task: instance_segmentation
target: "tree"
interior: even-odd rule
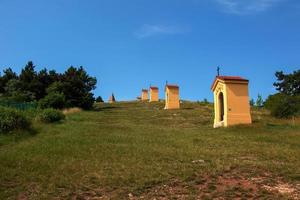
[[[54,82],[48,73],[47,69],[43,69],[37,73],[36,82],[36,88],[37,86],[38,90],[36,90],[36,99],[38,100],[46,96],[47,94],[46,89]]]
[[[12,79],[8,81],[5,87],[5,95],[15,101],[20,102],[26,102],[33,101],[35,97],[33,93],[29,91],[23,91],[22,88],[22,83],[20,80],[14,79]]]
[[[96,98],[96,102],[104,102],[101,96],[99,96]]]
[[[26,85],[26,87],[28,87],[28,83],[29,85],[36,77],[37,76],[34,67],[35,69],[35,67],[32,61],[29,61],[24,68],[23,68],[19,77],[20,81]]]
[[[285,118],[294,117],[298,115],[300,115],[300,70],[299,70],[289,74],[285,74],[281,71],[274,73],[277,78],[277,82],[274,83],[274,85],[279,92],[279,93],[272,95],[270,95],[265,103],[265,107],[271,111],[271,115],[272,115],[278,118]]]
[[[250,101],[250,106],[254,106],[255,104],[253,97]]]
[[[33,95],[33,99],[30,99],[30,101],[33,100],[37,100],[42,97],[39,96],[41,85],[38,81],[37,76],[37,72],[35,71],[35,67],[32,61],[29,61],[24,68],[23,68],[19,77],[19,79],[21,83],[21,88],[24,93],[30,93]]]
[[[62,76],[62,82],[63,86],[62,88],[63,92],[65,95],[67,103],[72,106],[76,107],[80,107],[86,109],[91,109],[95,100],[91,91],[95,89],[97,81],[96,78],[89,76],[82,66],[78,68],[71,66]]]
[[[275,75],[277,78],[277,82],[276,82],[273,84],[279,92],[284,94],[293,96],[298,95],[300,95],[300,70],[294,72],[290,74],[285,74],[281,71],[276,72]]]
[[[50,108],[61,109],[65,107],[65,98],[64,94],[56,92],[52,92],[47,95],[42,99],[39,102],[39,107],[43,109],[48,108]]]
[[[11,68],[5,69],[2,77],[0,74],[0,92],[1,96],[6,96],[7,98],[11,98],[18,101],[38,101],[42,99],[41,103],[45,104],[53,104],[57,108],[57,104],[69,107],[80,107],[86,109],[92,108],[95,99],[94,99],[92,91],[96,88],[97,79],[93,77],[89,76],[82,66],[78,68],[71,66],[62,74],[58,73],[54,70],[41,69],[41,71],[35,71],[35,65],[30,60],[22,70],[19,76],[13,72]]]
[[[8,82],[13,79],[17,79],[18,78],[16,73],[11,70],[13,69],[9,68],[6,68],[8,69],[3,70],[3,76],[0,76],[0,93],[5,93],[5,88]]]
[[[258,93],[257,99],[255,105],[258,107],[262,107],[264,102],[261,95],[259,94]]]
[[[57,82],[53,82],[46,90],[47,94],[55,92],[62,93],[64,93],[64,83],[60,81],[55,81]]]
[[[300,96],[289,96],[285,94],[280,93],[276,93],[278,94],[270,95],[266,101],[265,106],[265,107],[271,111],[271,115],[272,115],[278,118],[288,118],[296,116],[300,114]]]

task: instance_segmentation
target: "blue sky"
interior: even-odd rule
[[[118,101],[133,99],[140,94],[141,88],[147,88],[151,84],[160,87],[160,96],[163,97],[163,87],[167,79],[169,83],[180,85],[181,98],[192,100],[202,100],[207,97],[210,101],[214,97],[209,89],[216,74],[216,67],[221,66],[221,75],[237,75],[250,79],[250,94],[254,99],[259,92],[264,98],[274,92],[273,83],[275,79],[274,74],[276,70],[291,72],[300,68],[300,0],[127,0],[21,0],[0,0],[0,70],[11,66],[17,73],[30,60],[34,61],[38,69],[47,68],[62,72],[70,65],[85,67],[90,75],[97,77],[98,85],[94,95],[100,95],[106,100],[113,91]]]

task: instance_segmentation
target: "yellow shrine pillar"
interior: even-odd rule
[[[150,102],[158,102],[159,100],[159,91],[158,87],[152,87],[151,85],[150,90]]]
[[[115,94],[112,94],[109,99],[109,103],[114,103],[116,101],[114,95]]]
[[[165,87],[165,108],[163,109],[179,109],[180,107],[179,90],[179,86],[175,85],[171,85],[167,84]]]
[[[144,101],[148,101],[148,90],[147,89],[143,89],[142,91],[141,100]]]
[[[214,127],[226,127],[239,124],[250,124],[252,123],[250,111],[250,107],[248,91],[248,85],[249,81],[243,78],[236,76],[217,76],[215,79],[211,88],[214,94],[214,106],[215,114],[214,123]]]

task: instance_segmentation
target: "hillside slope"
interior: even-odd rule
[[[230,200],[234,197],[247,198],[300,198],[300,121],[280,120],[273,119],[264,111],[256,110],[252,112],[254,121],[253,125],[218,129],[212,129],[213,117],[212,105],[186,102],[182,104],[182,109],[170,111],[163,110],[163,103],[124,102],[111,105],[107,104],[99,104],[95,111],[84,111],[68,115],[63,123],[47,125],[37,123],[34,127],[36,134],[13,135],[0,135],[0,199],[26,198],[31,199],[106,199],[178,199],[208,199],[220,197]]]

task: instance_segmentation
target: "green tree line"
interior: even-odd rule
[[[71,66],[63,73],[59,73],[54,70],[43,69],[39,71],[35,71],[35,66],[32,61],[29,61],[24,68],[23,67],[20,74],[15,73],[11,68],[4,69],[2,74],[0,74],[0,94],[1,98],[18,102],[30,102],[35,101],[39,103],[40,107],[44,108],[51,107],[55,108],[74,107],[80,107],[84,109],[89,109],[92,107],[95,100],[92,92],[96,87],[97,81],[95,77],[91,77],[82,66],[78,68]]]
[[[278,118],[288,118],[298,116],[300,115],[300,70],[297,70],[292,73],[288,74],[286,74],[281,71],[275,73],[277,80],[274,84],[275,87],[278,92],[276,94],[270,95],[264,104],[266,108],[270,110],[272,115]]]

